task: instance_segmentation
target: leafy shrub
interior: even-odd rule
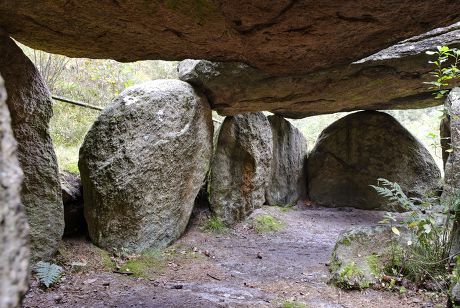
[[[389,274],[398,274],[403,275],[416,282],[422,282],[425,280],[431,280],[435,282],[441,280],[446,280],[450,249],[452,241],[451,237],[452,223],[451,214],[457,209],[458,198],[454,198],[454,202],[445,202],[449,204],[441,204],[437,197],[428,197],[424,199],[411,198],[407,197],[398,184],[389,181],[385,179],[378,179],[378,186],[371,185],[381,197],[388,199],[390,206],[399,207],[409,212],[409,217],[403,220],[403,224],[406,225],[414,240],[409,242],[409,249],[403,252],[403,259],[399,258],[393,265]],[[387,213],[384,220],[380,223],[393,224],[396,220],[391,213]],[[392,225],[393,232],[396,236],[400,236],[400,231],[397,227]],[[440,213],[434,209],[440,206],[442,212]]]
[[[44,285],[48,288],[54,284],[58,281],[63,271],[62,267],[58,266],[58,265],[42,261],[41,261],[37,263],[35,271],[41,283]]]
[[[436,67],[430,74],[436,79],[430,82],[424,82],[427,84],[432,85],[430,89],[434,90],[435,98],[443,98],[447,95],[449,91],[448,87],[449,85],[449,81],[460,77],[460,70],[458,67],[460,59],[460,50],[446,46],[437,46],[435,51],[427,51],[426,53],[429,55],[433,55],[436,57],[434,61],[428,61]]]

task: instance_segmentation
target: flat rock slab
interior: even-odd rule
[[[273,146],[271,128],[266,116],[260,113],[248,113],[226,118],[220,128],[216,146],[211,165],[208,187],[210,206],[215,215],[225,223],[230,225],[245,219],[252,211],[262,206],[265,201],[265,193],[270,175]]]
[[[9,308],[19,307],[23,296],[28,288],[29,266],[29,258],[28,225],[23,206],[20,200],[20,193],[23,175],[19,165],[16,153],[16,148],[17,144],[12,132],[10,114],[6,102],[6,93],[2,77],[0,75],[0,223],[0,241],[1,245],[0,254],[0,307]]]
[[[137,252],[166,246],[178,238],[184,231],[189,220],[196,196],[205,179],[211,157],[213,128],[211,111],[205,98],[196,93],[190,84],[177,80],[155,80],[126,89],[102,112],[88,133],[80,150],[79,165],[83,187],[84,201],[84,210],[91,239],[94,243],[111,251],[124,249]]]
[[[334,122],[321,133],[315,146],[308,156],[308,175],[309,195],[311,200],[321,205],[333,207],[353,207],[365,209],[393,210],[388,205],[388,200],[378,195],[370,185],[377,185],[377,179],[382,178],[398,183],[406,194],[411,197],[422,197],[434,192],[439,188],[441,180],[441,173],[433,158],[426,148],[395,119],[388,114],[381,112],[365,111],[351,114]]]
[[[185,60],[179,63],[179,78],[193,84],[208,95],[212,108],[225,115],[266,110],[290,118],[300,118],[313,115],[345,111],[362,110],[404,109],[423,108],[442,104],[442,100],[435,99],[425,81],[432,81],[433,77],[428,74],[435,67],[428,63],[430,57],[424,53],[440,45],[458,46],[460,39],[460,23],[449,27],[437,29],[419,36],[409,39],[355,63],[340,66],[308,74],[293,74],[289,76],[275,77],[255,68],[242,63],[232,62],[228,63],[193,60]]]
[[[447,0],[429,1],[358,0],[345,2],[333,0],[318,1],[304,1],[282,0],[278,1],[254,0],[227,1],[223,0],[143,1],[108,1],[90,0],[78,1],[32,0],[1,1],[0,8],[0,26],[13,37],[31,47],[73,57],[108,58],[124,61],[131,61],[152,59],[179,60],[187,58],[245,62],[266,72],[279,75],[310,72],[353,62],[378,51],[406,38],[426,32],[434,28],[449,25],[459,20],[460,2]]]
[[[57,161],[49,131],[49,123],[53,113],[50,93],[38,70],[11,38],[0,35],[0,74],[4,77],[6,90],[8,94],[7,104],[11,114],[13,132],[18,144],[17,156],[24,174],[24,178],[21,193],[21,200],[25,207],[30,228],[31,257],[33,262],[51,258],[57,250],[64,230],[64,220],[63,207]]]

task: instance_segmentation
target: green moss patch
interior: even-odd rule
[[[260,215],[256,217],[255,217],[253,221],[252,220],[252,225],[254,229],[257,233],[274,232],[280,231],[285,228],[285,223],[269,215]]]

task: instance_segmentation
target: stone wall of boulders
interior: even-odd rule
[[[126,249],[139,252],[150,248],[168,245],[182,234],[188,222],[197,195],[204,196],[203,185],[206,181],[209,206],[213,214],[228,226],[243,220],[264,204],[286,206],[310,198],[313,203],[325,206],[388,210],[385,200],[381,199],[369,185],[376,183],[378,178],[385,178],[398,183],[409,196],[421,196],[438,188],[441,175],[433,159],[421,143],[388,114],[379,112],[357,112],[337,121],[324,130],[307,160],[307,143],[302,134],[285,119],[277,115],[267,117],[259,112],[226,117],[213,138],[212,119],[207,99],[187,83],[175,80],[161,80],[147,83],[127,89],[104,110],[89,132],[81,149],[79,163],[84,191],[85,213],[90,236],[96,244],[109,250]]]
[[[32,257],[36,260],[49,258],[56,251],[63,232],[65,219],[67,235],[75,234],[88,227],[89,234],[94,243],[109,250],[126,249],[137,252],[156,247],[164,247],[180,237],[187,225],[198,193],[207,190],[210,210],[228,226],[240,221],[265,204],[282,206],[291,205],[308,198],[315,204],[336,207],[349,206],[366,209],[388,209],[383,201],[369,186],[382,177],[397,182],[411,196],[420,196],[437,189],[441,175],[428,151],[390,115],[378,112],[359,112],[341,119],[324,130],[311,153],[307,156],[307,142],[301,133],[288,121],[279,115],[267,116],[261,112],[245,113],[227,117],[214,135],[208,94],[185,81],[173,80],[157,80],[129,88],[113,101],[101,114],[87,135],[80,151],[81,184],[69,174],[58,176],[56,161],[47,129],[51,113],[49,93],[34,66],[25,57],[10,38],[0,37],[4,44],[0,47],[14,65],[6,65],[5,59],[0,58],[0,70],[8,79],[6,86],[11,93],[8,103],[12,111],[13,129],[19,141],[18,154],[25,176],[22,196],[31,227]],[[15,67],[25,67],[21,74],[13,73]],[[67,207],[62,207],[62,196]]]

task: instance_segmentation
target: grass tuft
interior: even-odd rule
[[[276,232],[281,230],[285,227],[285,223],[269,215],[261,215],[256,217],[255,217],[252,223],[254,230],[258,233],[272,232]]]
[[[212,216],[205,222],[203,226],[203,230],[210,232],[217,233],[224,233],[228,230],[226,226],[222,220],[218,217],[214,216]]]
[[[307,308],[307,305],[303,303],[296,301],[286,300],[288,301],[283,302],[282,306],[280,307],[287,308]]]

